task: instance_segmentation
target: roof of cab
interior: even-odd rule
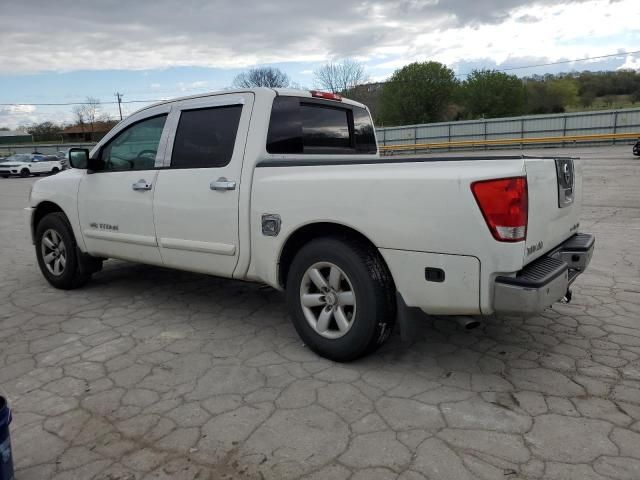
[[[256,88],[222,90],[175,98],[154,103],[143,108],[133,113],[138,113],[157,106],[186,100],[226,94],[233,94],[250,92],[259,95],[272,95],[275,93],[276,96],[291,96],[312,98],[311,91],[298,89],[282,88],[254,87]],[[367,108],[364,104],[342,97],[342,101],[336,103],[343,103],[363,108]]]

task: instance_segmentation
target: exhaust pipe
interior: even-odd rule
[[[455,318],[457,322],[463,329],[467,330],[471,330],[477,328],[481,323],[477,318],[469,316],[459,316]]]

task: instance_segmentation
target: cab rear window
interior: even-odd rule
[[[304,98],[281,96],[274,99],[267,139],[267,152],[275,154],[375,154],[377,150],[374,131],[369,114],[365,109],[349,105]]]

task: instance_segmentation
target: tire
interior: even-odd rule
[[[55,288],[67,290],[78,288],[85,284],[90,278],[92,273],[100,269],[102,262],[98,259],[80,254],[71,228],[65,215],[60,212],[54,212],[43,217],[37,225],[35,234],[36,244],[36,255],[41,272],[47,281]],[[56,259],[60,260],[56,265]]]
[[[9,175],[2,175],[2,178],[9,178]]]
[[[24,168],[20,171],[20,176],[23,178],[29,177],[30,175],[30,171],[28,169]]]
[[[56,167],[55,167],[51,170],[51,174],[54,175],[58,173],[59,173],[60,169]]]
[[[394,326],[396,313],[395,289],[391,275],[378,252],[366,243],[348,238],[326,237],[314,240],[302,247],[293,260],[287,276],[286,294],[289,310],[295,329],[307,346],[321,356],[339,362],[346,362],[354,360],[373,352],[389,337]],[[312,273],[315,268],[324,278],[324,293],[318,286],[318,276]]]

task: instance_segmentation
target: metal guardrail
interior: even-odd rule
[[[634,132],[630,133],[600,134],[561,136],[546,137],[513,138],[482,140],[465,140],[442,142],[420,143],[389,145],[378,146],[381,152],[415,150],[425,150],[447,148],[494,146],[501,146],[533,144],[567,143],[586,142],[613,140],[625,140],[640,139],[640,132]]]

